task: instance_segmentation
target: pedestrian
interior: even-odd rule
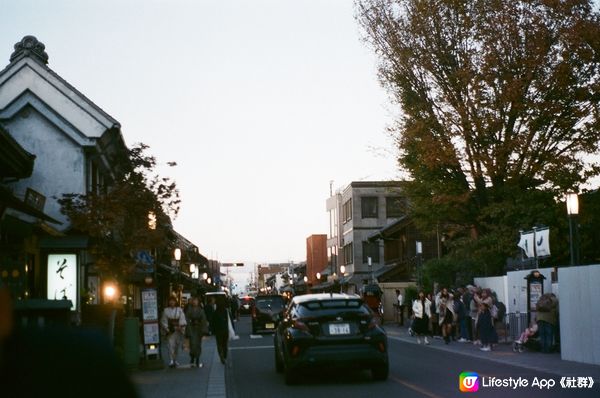
[[[404,320],[404,298],[399,289],[396,289],[397,301],[397,305],[399,318],[399,322],[400,326],[403,326]]]
[[[178,304],[176,297],[171,296],[168,301],[168,306],[163,311],[161,319],[161,326],[167,337],[170,360],[169,367],[174,368],[178,366],[177,357],[178,353],[182,346],[184,338],[184,333],[186,325],[186,320],[184,312]]]
[[[469,342],[473,340],[473,320],[472,316],[476,314],[472,314],[470,308],[472,300],[473,294],[474,286],[468,284],[464,290],[464,293],[461,300],[464,305],[465,315],[465,322],[467,330],[467,334],[466,341]]]
[[[220,359],[223,364],[225,364],[227,356],[229,335],[229,313],[226,299],[219,299],[216,304],[216,308],[209,323],[212,325],[212,330],[216,338],[217,348]]]
[[[536,316],[538,327],[541,349],[543,353],[548,353],[552,351],[554,344],[555,329],[557,324],[558,316],[557,312],[558,310],[558,298],[552,293],[547,293],[542,295],[537,303],[536,308],[537,312]]]
[[[486,351],[491,351],[493,344],[497,344],[498,340],[494,325],[494,320],[491,314],[491,310],[493,302],[489,289],[484,289],[480,295],[475,295],[474,299],[479,306],[479,311],[477,317],[477,327],[478,333],[482,346],[479,350]]]
[[[470,303],[469,308],[471,319],[471,324],[473,336],[472,335],[473,345],[480,345],[481,343],[477,327],[477,320],[479,313],[479,306],[474,297],[480,297],[481,293],[481,289],[474,287],[471,289],[472,295]]]
[[[436,304],[438,316],[438,322],[441,329],[442,334],[445,344],[449,344],[451,336],[452,331],[452,327],[455,321],[454,304],[453,295],[449,293],[447,288],[444,287],[436,296]]]
[[[206,316],[209,322],[209,334],[214,335],[212,323],[212,318],[216,307],[215,305],[215,301],[213,297],[209,297],[207,302],[204,308]]]
[[[413,303],[412,307],[413,315],[413,322],[412,329],[414,333],[417,337],[417,343],[420,344],[421,342],[421,336],[424,336],[424,343],[429,345],[429,341],[427,336],[429,333],[429,322],[431,315],[431,304],[430,300],[426,297],[423,291],[419,291],[418,297]]]
[[[469,337],[467,323],[467,313],[466,308],[462,299],[463,297],[464,291],[461,287],[457,291],[454,301],[454,308],[457,320],[459,337],[458,342],[463,343],[469,341]]]
[[[433,337],[435,338],[435,337],[440,335],[439,330],[439,315],[437,311],[437,307],[435,298],[433,297],[431,293],[427,293],[427,298],[430,303],[430,319],[431,325],[430,329]]]
[[[186,334],[189,339],[190,353],[190,359],[191,367],[201,367],[204,365],[200,362],[200,358],[202,350],[202,342],[203,336],[208,334],[208,321],[206,315],[198,297],[193,297],[190,302],[190,305],[186,312],[186,322],[187,320]]]
[[[238,297],[237,295],[233,295],[231,299],[231,308],[232,322],[237,322],[239,319],[239,302]]]

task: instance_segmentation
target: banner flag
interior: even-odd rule
[[[549,237],[549,227],[544,229],[538,230],[535,231],[535,248],[537,257],[545,257],[550,256]]]
[[[534,236],[534,231],[530,231],[525,233],[522,232],[520,236],[520,240],[518,244],[519,247],[524,250],[525,254],[529,259],[535,257],[534,247],[535,243]]]

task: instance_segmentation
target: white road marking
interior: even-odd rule
[[[264,336],[260,335],[251,334],[250,337],[252,339],[262,339],[263,337]]]
[[[275,347],[271,345],[269,346],[253,346],[235,347],[229,347],[230,350],[241,350],[260,349],[272,349]]]

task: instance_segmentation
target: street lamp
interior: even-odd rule
[[[573,226],[573,218],[578,215],[579,207],[578,201],[578,197],[577,193],[573,192],[567,192],[566,197],[566,201],[567,211],[569,218],[569,225],[570,247],[570,265],[572,266],[576,265],[576,260],[574,247]]]
[[[422,242],[420,241],[416,241],[416,252],[417,262],[418,282],[418,289],[422,289],[421,264],[422,246]]]
[[[176,271],[176,295],[179,303],[181,303],[181,293],[179,284],[180,278],[180,262],[182,253],[180,248],[175,248],[173,253],[174,255]]]

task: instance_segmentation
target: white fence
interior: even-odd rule
[[[559,307],[560,315],[561,355],[562,359],[600,365],[600,265],[561,268],[558,269],[558,279],[560,287]]]

